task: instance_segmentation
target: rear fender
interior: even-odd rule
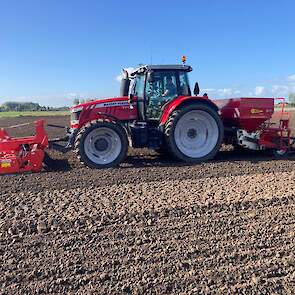
[[[167,121],[171,114],[174,110],[179,109],[185,106],[190,105],[194,103],[202,103],[206,105],[211,107],[218,112],[218,107],[211,100],[206,97],[179,97],[172,101],[165,107],[160,120],[160,125],[164,125]]]

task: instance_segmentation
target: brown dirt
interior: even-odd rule
[[[188,166],[146,150],[130,151],[127,160],[118,169],[92,170],[82,167],[71,153],[62,156],[52,152],[53,157],[67,158],[71,167],[58,172],[44,172],[37,174],[1,176],[0,205],[0,293],[9,294],[53,293],[152,294],[293,294],[295,287],[295,185],[294,155],[284,160],[276,160],[264,153],[236,152],[226,146],[214,161],[192,166]],[[32,120],[32,118],[0,119],[0,127]],[[45,118],[49,123],[66,124],[68,117]],[[16,135],[30,134],[31,129],[12,131]],[[50,137],[62,135],[60,131],[49,129]]]

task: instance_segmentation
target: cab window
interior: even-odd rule
[[[147,81],[146,86],[147,117],[151,119],[159,119],[162,112],[161,107],[165,104],[178,96],[177,85],[177,77],[175,72],[171,71],[160,72],[154,72],[153,78],[154,77],[153,81]]]
[[[179,72],[179,83],[180,85],[179,94],[185,96],[190,96],[191,94],[189,83],[188,76],[189,75],[185,72]]]

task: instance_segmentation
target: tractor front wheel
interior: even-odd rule
[[[104,121],[96,120],[85,125],[79,132],[75,141],[75,151],[80,161],[88,167],[97,169],[114,167],[119,165],[125,159],[128,149],[128,139],[125,130],[118,124]]]
[[[201,103],[195,103],[195,104],[188,106],[182,108],[174,111],[168,120],[165,126],[165,136],[167,145],[171,153],[175,155],[180,160],[191,163],[197,163],[212,159],[219,150],[222,143],[224,130],[223,125],[218,113],[211,107]]]

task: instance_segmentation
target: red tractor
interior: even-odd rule
[[[218,151],[223,141],[224,131],[223,123],[218,112],[218,107],[206,96],[197,96],[199,92],[198,84],[196,83],[193,97],[191,93],[188,77],[188,72],[192,71],[192,67],[185,65],[152,65],[148,66],[141,66],[130,74],[124,72],[125,76],[122,80],[120,97],[93,101],[78,105],[71,109],[71,120],[70,139],[66,148],[73,148],[81,162],[92,168],[103,168],[116,166],[125,159],[129,144],[135,148],[148,148],[160,151],[166,151],[186,162],[195,163],[208,160],[214,157]],[[51,143],[51,147],[61,149],[56,143]]]

